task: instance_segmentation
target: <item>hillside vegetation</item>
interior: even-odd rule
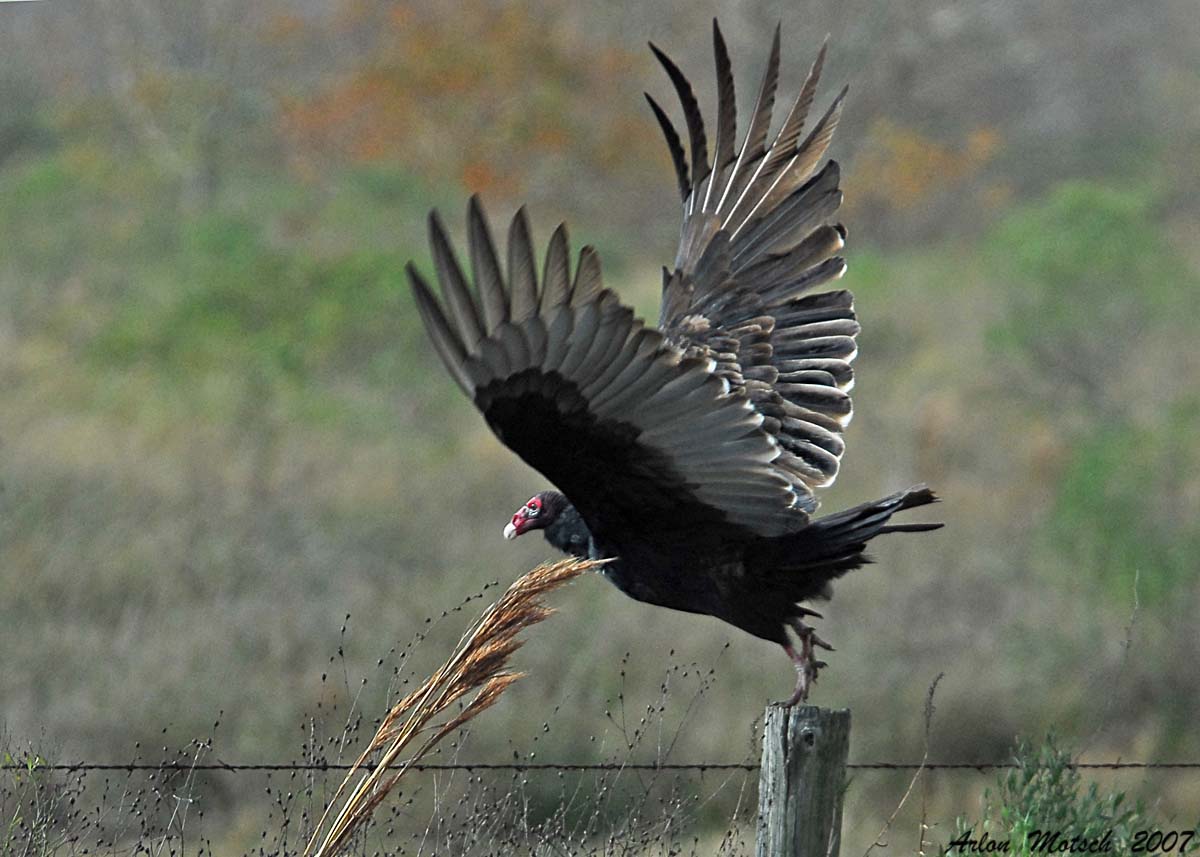
[[[609,283],[653,319],[661,266],[673,256],[677,214],[667,160],[635,96],[660,82],[635,43],[648,34],[672,48],[710,92],[704,15],[685,26],[646,13],[645,32],[630,34],[552,4],[505,13],[494,28],[452,27],[418,3],[401,14],[364,2],[304,16],[270,6],[234,30],[196,21],[188,43],[157,44],[146,21],[114,15],[101,27],[116,55],[34,56],[29,40],[65,15],[85,29],[85,8],[24,9],[0,56],[0,256],[0,724],[11,742],[55,758],[123,761],[145,748],[211,737],[226,761],[298,759],[308,717],[336,734],[351,704],[371,719],[394,687],[391,649],[429,632],[403,669],[437,663],[466,621],[450,611],[491,581],[507,583],[549,553],[540,539],[500,540],[507,516],[543,483],[489,434],[426,344],[402,271],[409,258],[428,268],[424,216],[434,205],[459,224],[469,192],[480,191],[497,223],[527,198],[540,241],[568,217],[576,245],[597,244]],[[966,12],[948,61],[912,75],[937,82],[962,111],[921,112],[928,89],[903,90],[893,105],[873,86],[852,104],[834,153],[846,163],[849,286],[864,325],[845,468],[822,502],[829,512],[923,480],[938,489],[943,532],[882,540],[873,565],[842,580],[821,631],[837,646],[815,700],[855,711],[855,759],[919,758],[925,691],[940,671],[933,757],[990,761],[1053,726],[1097,758],[1200,759],[1197,612],[1200,608],[1200,366],[1195,138],[1196,68],[1172,61],[1187,29],[1163,41],[1158,63],[1051,138],[1020,79],[987,111],[946,81],[971,40],[990,51],[1007,25],[1020,28],[1044,63],[1033,17],[995,23]],[[461,757],[501,761],[536,750],[539,759],[580,761],[670,753],[672,761],[741,761],[754,755],[754,718],[792,685],[782,653],[714,621],[637,605],[600,579],[583,579],[557,599],[564,615],[540,628],[518,658],[531,675],[475,724]],[[829,5],[812,25],[836,26],[829,95],[843,78],[884,82],[900,54],[865,52],[869,16],[848,24]],[[869,843],[904,782],[864,777],[847,814]],[[751,92],[773,16],[731,20],[742,97]],[[1172,24],[1168,3],[1153,33],[1123,33],[1119,7],[1103,3],[1072,61],[1083,63],[1110,28],[1136,45]],[[783,15],[789,74],[799,75],[822,34]],[[1196,806],[1200,779],[1152,781],[1165,813]],[[210,784],[218,810],[254,814],[254,802],[226,778]],[[943,819],[965,809],[956,781],[933,781]],[[628,749],[629,726],[649,706],[654,737]],[[1192,113],[1151,110],[1187,91]],[[918,21],[942,20],[914,1]]]

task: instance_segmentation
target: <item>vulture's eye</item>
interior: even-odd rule
[[[533,505],[527,505],[527,515],[530,517],[536,517],[540,512],[540,507]]]

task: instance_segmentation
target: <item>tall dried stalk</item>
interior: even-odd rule
[[[554,611],[541,602],[541,597],[581,574],[602,565],[604,561],[565,560],[540,566],[519,578],[463,635],[450,658],[419,687],[392,707],[369,744],[345,778],[318,823],[303,856],[328,857],[337,853],[370,817],[401,777],[444,737],[495,703],[503,692],[524,673],[508,671],[508,659],[523,643],[516,637],[524,629],[549,617]],[[477,690],[475,697],[456,715],[438,723],[432,722],[458,701]],[[427,733],[422,743],[396,768],[392,766],[421,734]],[[352,787],[350,783],[375,753],[381,753],[369,771]],[[340,805],[336,815],[329,819],[334,807]]]

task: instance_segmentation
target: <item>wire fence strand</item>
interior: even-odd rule
[[[0,770],[11,771],[102,772],[173,771],[267,772],[346,772],[354,769],[371,770],[372,766],[335,763],[282,763],[166,762],[157,764],[144,762],[114,763],[43,763],[36,760],[0,764]],[[425,763],[409,766],[412,771],[495,771],[514,772],[549,771],[580,772],[667,771],[684,772],[732,771],[755,772],[761,767],[755,763],[479,763]],[[932,763],[906,762],[871,762],[847,763],[846,768],[853,770],[912,771],[920,769],[930,771],[972,771],[980,773],[1019,768],[1017,762],[954,762]],[[1079,770],[1200,770],[1200,762],[1129,762],[1073,762],[1066,767]],[[401,762],[393,768],[403,767]]]

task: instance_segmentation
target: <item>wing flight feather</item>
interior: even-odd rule
[[[807,524],[808,491],[776,466],[778,458],[790,455],[763,426],[764,419],[744,392],[733,390],[710,357],[687,354],[656,330],[646,328],[602,283],[598,257],[590,247],[582,252],[572,281],[566,229],[559,226],[549,244],[540,289],[534,277],[531,244],[523,210],[509,227],[508,278],[503,277],[482,206],[474,198],[468,211],[467,234],[475,291],[468,286],[440,218],[430,215],[431,242],[443,298],[439,299],[410,264],[408,270],[420,314],[440,357],[503,441],[565,491],[585,516],[626,521],[646,518],[645,499],[674,493],[673,500],[662,499],[661,515],[704,514],[712,521],[768,537],[796,531]]]
[[[768,145],[780,71],[780,30],[775,31],[766,67],[741,145],[727,170],[725,153],[735,151],[728,134],[736,125],[731,72],[724,41],[713,22],[718,94],[717,140],[712,171],[694,159],[690,170],[664,110],[655,110],[672,151],[684,199],[684,221],[674,269],[665,271],[660,326],[670,341],[690,356],[710,356],[733,391],[742,392],[764,419],[764,429],[787,451],[773,465],[804,490],[828,485],[836,478],[844,445],[838,435],[852,417],[852,368],[858,327],[850,294],[844,290],[821,292],[818,288],[843,276],[846,262],[838,255],[845,242],[846,230],[833,220],[841,203],[839,166],[832,160],[819,169],[840,118],[846,90],[841,90],[808,133],[802,137],[826,60],[827,42],[823,43],[778,131]],[[681,101],[691,140],[704,139],[704,122],[690,95],[692,87],[677,65],[655,49]],[[810,492],[807,510],[816,510]]]
[[[841,433],[853,414],[851,391],[858,325],[849,291],[819,289],[844,274],[845,229],[833,219],[841,203],[839,166],[831,160],[819,169],[841,116],[844,89],[803,137],[827,55],[823,43],[779,130],[768,144],[780,72],[780,32],[777,27],[744,137],[739,147],[733,71],[724,38],[713,21],[717,106],[711,165],[707,131],[692,86],[678,66],[654,44],[650,47],[666,72],[683,112],[687,149],[663,107],[646,95],[668,147],[683,202],[683,226],[674,269],[664,269],[660,329],[648,328],[604,286],[597,254],[585,246],[572,273],[566,227],[554,230],[539,277],[527,215],[520,209],[510,225],[503,269],[481,204],[472,198],[466,226],[471,285],[435,212],[430,219],[430,240],[440,299],[410,264],[408,270],[419,312],[439,356],[502,440],[563,490],[586,517],[635,525],[649,515],[655,528],[684,513],[767,537],[803,529],[818,505],[811,490],[834,481],[844,449]]]

